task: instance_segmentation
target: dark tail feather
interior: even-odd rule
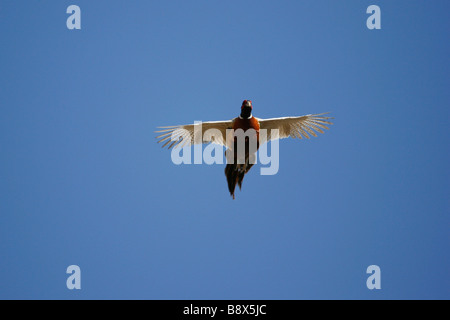
[[[225,170],[225,174],[227,179],[228,187],[231,196],[235,199],[235,195],[234,194],[236,185],[238,181],[238,172],[237,165],[235,164],[227,164]]]
[[[227,164],[225,170],[225,174],[227,179],[228,187],[231,196],[235,199],[235,194],[234,196],[236,186],[237,184],[241,190],[243,180],[245,175],[250,169],[253,165],[254,164],[245,163],[247,164]]]

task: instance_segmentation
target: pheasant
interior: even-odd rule
[[[235,189],[237,184],[241,190],[243,179],[253,165],[250,159],[252,152],[256,152],[262,144],[271,140],[287,138],[289,137],[302,139],[304,137],[310,139],[309,134],[316,137],[316,132],[324,133],[322,129],[329,129],[326,125],[333,125],[328,120],[333,118],[324,115],[328,113],[312,114],[296,117],[287,117],[264,119],[253,117],[252,112],[252,100],[244,100],[241,107],[241,112],[239,116],[231,120],[225,121],[212,121],[186,125],[159,127],[157,139],[159,143],[164,141],[163,148],[172,142],[168,147],[169,149],[173,147],[184,147],[194,144],[209,143],[213,143],[225,146],[227,149],[225,153],[227,157],[227,162],[225,170],[230,195],[235,199]],[[245,136],[245,152],[240,162],[238,159],[239,154],[233,151],[238,150],[236,133],[240,129],[245,133],[251,132],[251,134]],[[222,134],[214,135],[209,135],[204,133],[211,129],[217,129]],[[252,138],[256,138],[256,150],[251,150],[249,142]],[[195,133],[201,129],[201,139],[194,139]],[[260,141],[260,130],[265,130],[266,134],[261,136],[265,138]],[[233,136],[229,137],[230,131]],[[229,156],[228,152],[233,154]]]

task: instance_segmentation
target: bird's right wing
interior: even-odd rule
[[[158,128],[163,129],[155,132],[162,133],[155,138],[160,139],[157,143],[164,142],[163,147],[167,146],[169,144],[168,148],[189,146],[193,144],[214,143],[221,145],[226,146],[226,130],[232,128],[233,120],[227,121],[217,121],[203,122],[187,125],[160,127]]]
[[[260,129],[267,129],[267,138],[260,142],[262,143],[276,139],[281,139],[290,137],[302,139],[304,137],[308,139],[310,138],[308,133],[313,136],[317,136],[316,132],[324,133],[322,129],[330,129],[326,126],[334,123],[328,121],[331,117],[323,116],[328,113],[324,113],[320,114],[312,114],[296,117],[290,117],[266,119],[258,119],[260,124]],[[278,135],[273,134],[272,129],[278,129]]]

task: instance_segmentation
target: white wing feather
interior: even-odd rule
[[[289,137],[302,139],[304,137],[308,139],[310,138],[309,134],[316,137],[317,136],[316,132],[324,133],[322,129],[330,129],[326,126],[334,123],[327,121],[334,118],[323,116],[328,113],[323,113],[321,114],[311,114],[298,117],[289,117],[265,119],[258,119],[260,124],[260,129],[267,129],[267,137],[266,141],[261,141],[261,144],[265,142],[279,138],[280,139],[287,138]],[[280,132],[278,136],[272,134],[272,129],[276,129]],[[261,135],[262,139],[263,135]]]
[[[203,122],[196,124],[174,126],[158,127],[163,130],[155,131],[158,133],[163,133],[155,138],[159,139],[158,143],[164,142],[163,147],[169,145],[168,148],[189,146],[193,144],[212,143],[226,146],[226,130],[232,128],[233,119],[229,121],[217,121]],[[211,129],[216,129],[215,134]]]

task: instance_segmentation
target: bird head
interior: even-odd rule
[[[248,107],[252,108],[252,101],[250,100],[244,100],[242,104],[242,107],[240,108]]]
[[[241,107],[241,118],[245,118],[246,119],[251,118],[252,114],[251,115],[252,109],[252,104],[251,100],[244,100]]]

